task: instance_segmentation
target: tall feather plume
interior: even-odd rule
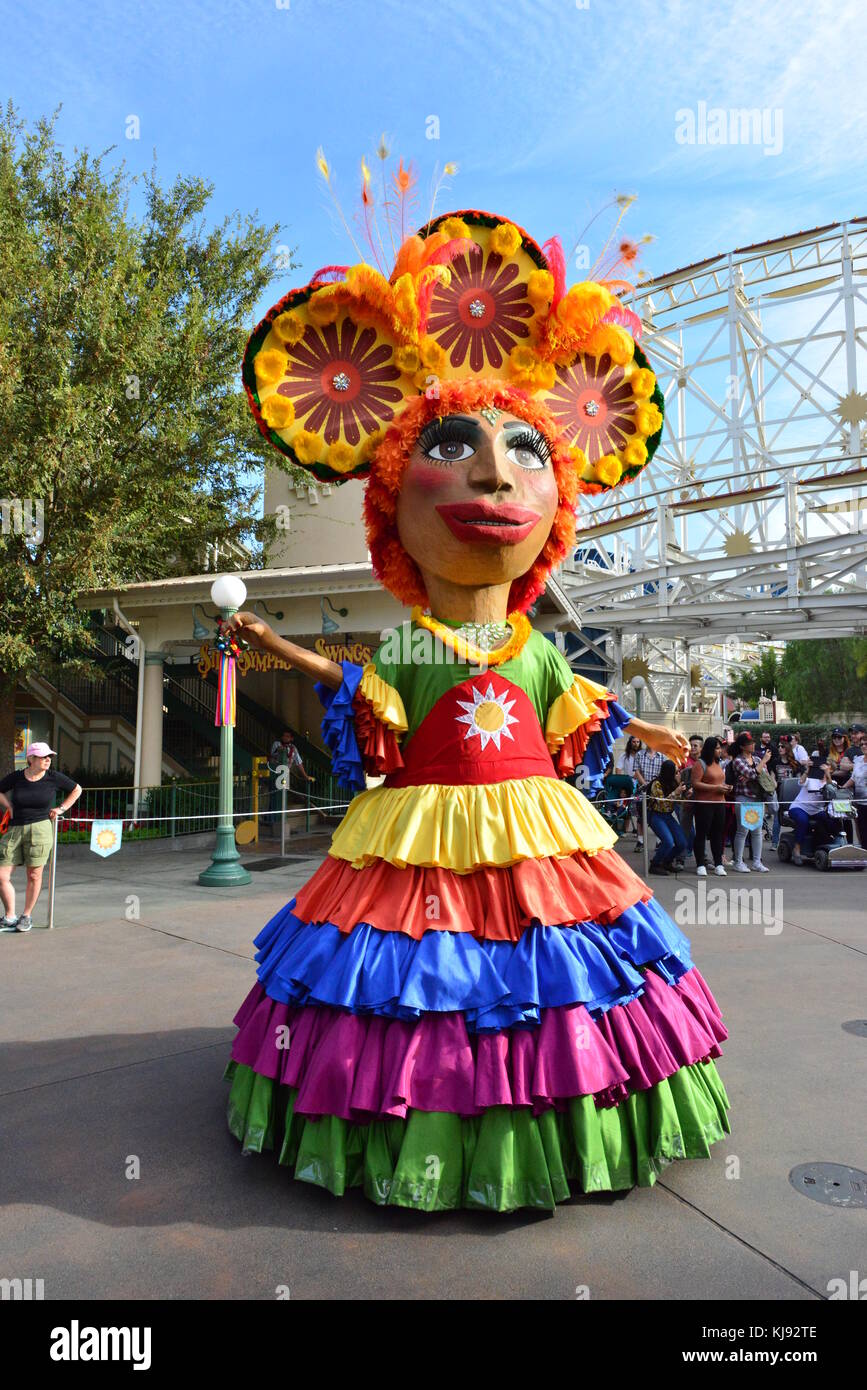
[[[363,259],[360,251],[347,221],[333,185],[330,166],[325,156],[323,148],[319,146],[316,155],[316,165],[325,183],[341,222],[359,258]]]
[[[541,249],[546,259],[554,281],[554,294],[551,307],[552,312],[566,293],[566,263],[561,238],[554,236],[544,243]]]
[[[371,189],[371,174],[366,158],[362,156],[361,163],[362,180],[361,195],[362,217],[366,239],[371,251],[375,264],[381,273],[385,273],[385,252],[376,217],[376,202]],[[374,240],[374,230],[379,244],[379,251]]]
[[[415,172],[411,164],[406,169],[401,156],[397,172],[393,176],[394,189],[397,196],[400,215],[400,233],[401,243],[406,239],[406,214],[412,202],[414,188],[417,181]]]

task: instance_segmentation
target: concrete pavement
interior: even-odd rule
[[[670,1165],[655,1188],[616,1196],[577,1197],[553,1215],[422,1214],[374,1208],[357,1191],[340,1200],[288,1177],[269,1154],[244,1159],[226,1129],[223,1071],[233,1031],[230,1019],[254,980],[252,937],[309,876],[327,847],[327,836],[291,843],[292,861],[254,874],[250,887],[225,893],[195,883],[207,851],[59,863],[56,930],[0,938],[0,1119],[4,1159],[0,1169],[0,1277],[43,1278],[47,1298],[274,1298],[278,1286],[288,1286],[293,1298],[574,1298],[582,1285],[596,1298],[813,1300],[827,1297],[829,1280],[867,1271],[867,1211],[820,1205],[801,1196],[787,1180],[794,1165],[820,1159],[866,1169],[867,1038],[843,1030],[842,1023],[867,1016],[867,874],[829,875],[782,865],[766,875],[708,881],[708,890],[765,890],[765,919],[734,922],[733,899],[720,926],[696,923],[696,915],[713,916],[693,874],[650,882],[692,941],[694,957],[718,999],[731,1034],[719,1067],[732,1101],[732,1134],[707,1162]],[[137,1158],[141,1177],[126,1176]]]

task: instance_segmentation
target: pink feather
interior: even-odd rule
[[[633,311],[620,304],[614,304],[606,313],[600,321],[604,324],[614,324],[624,327],[631,335],[636,342],[640,339],[643,331],[641,321]]]
[[[553,311],[566,293],[566,263],[562,243],[559,237],[555,236],[544,243],[541,249],[546,259],[554,280],[554,295],[552,300],[551,309]]]
[[[458,255],[469,253],[473,248],[475,243],[469,238],[454,238],[424,257],[424,265],[446,264],[457,258]]]
[[[311,285],[329,282],[335,282],[344,278],[349,267],[345,265],[335,265],[325,266],[316,271],[310,282]]]

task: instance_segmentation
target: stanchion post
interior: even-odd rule
[[[285,778],[281,790],[281,812],[280,853],[281,858],[285,857],[286,816],[287,804]]]
[[[49,906],[48,929],[52,930],[54,926],[56,868],[59,822],[59,817],[55,817],[53,824],[53,840],[51,860],[51,867],[49,881]]]
[[[644,789],[641,794],[642,810],[643,850],[643,865],[645,878],[649,877],[649,828],[647,808],[647,793]]]

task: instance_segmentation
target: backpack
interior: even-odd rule
[[[771,800],[777,792],[777,780],[773,773],[766,767],[758,771],[757,778],[761,794],[765,800]]]
[[[734,764],[734,759],[730,759],[725,768],[725,782],[727,786],[734,787],[736,783],[736,778]]]

